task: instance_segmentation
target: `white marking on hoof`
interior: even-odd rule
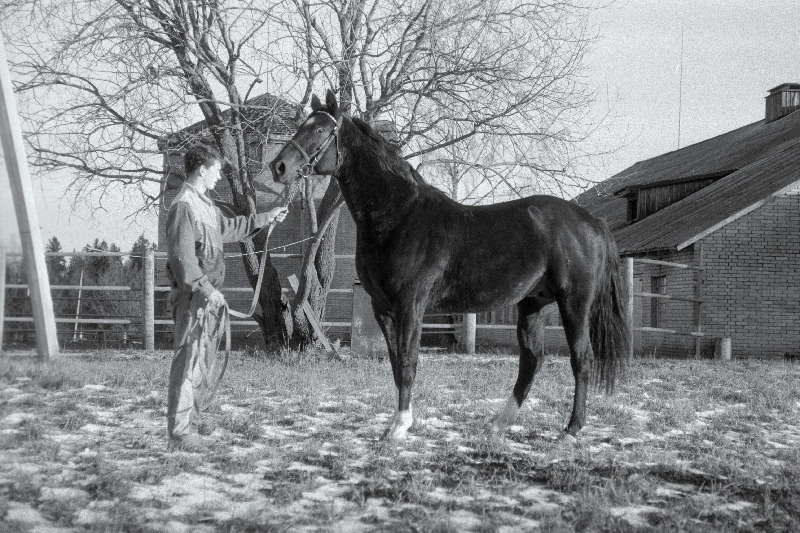
[[[574,446],[578,444],[578,439],[570,433],[566,432],[562,432],[559,438],[560,443],[563,445],[570,445]]]
[[[402,440],[406,438],[408,429],[410,428],[413,422],[413,416],[411,407],[406,411],[396,411],[392,420],[389,426],[382,436],[382,440]]]
[[[491,427],[496,432],[501,433],[516,419],[519,409],[516,398],[512,394],[508,399],[500,413],[496,416],[492,422]]]

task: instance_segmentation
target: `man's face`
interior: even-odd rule
[[[209,166],[201,166],[200,171],[200,177],[206,188],[210,190],[214,188],[221,176],[221,161],[215,161]]]

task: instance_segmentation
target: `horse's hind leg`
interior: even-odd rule
[[[572,299],[568,297],[559,300],[559,304],[565,335],[571,354],[570,360],[575,382],[575,391],[573,401],[573,408],[570,420],[565,430],[567,434],[575,436],[585,423],[586,411],[586,402],[592,362],[594,357],[590,338],[590,312],[591,302],[584,298],[578,298],[573,295]]]
[[[501,432],[514,421],[521,406],[529,392],[534,378],[544,362],[544,317],[541,309],[549,302],[527,298],[518,303],[519,314],[517,328],[517,334],[520,350],[520,355],[518,375],[514,388],[503,409],[493,420],[493,424],[497,431]]]

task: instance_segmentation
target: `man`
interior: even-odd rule
[[[209,390],[211,375],[216,361],[217,349],[225,327],[222,321],[225,300],[219,289],[223,282],[225,269],[223,243],[247,240],[264,227],[284,220],[288,211],[287,207],[278,207],[263,213],[248,216],[226,217],[212,202],[205,193],[213,189],[220,177],[222,158],[216,148],[201,143],[189,148],[184,157],[186,181],[171,204],[167,219],[167,274],[171,283],[170,301],[174,320],[174,352],[168,387],[168,431],[170,447],[190,448],[202,448],[203,444],[194,434],[195,429],[202,434],[211,433],[201,424],[200,415]]]

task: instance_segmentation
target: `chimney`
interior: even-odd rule
[[[800,83],[784,83],[770,90],[769,94],[766,98],[766,118],[765,123],[769,123],[793,112],[800,108]]]
[[[392,120],[382,119],[375,119],[370,124],[373,129],[389,142],[393,144],[398,144],[400,140],[396,125]]]

